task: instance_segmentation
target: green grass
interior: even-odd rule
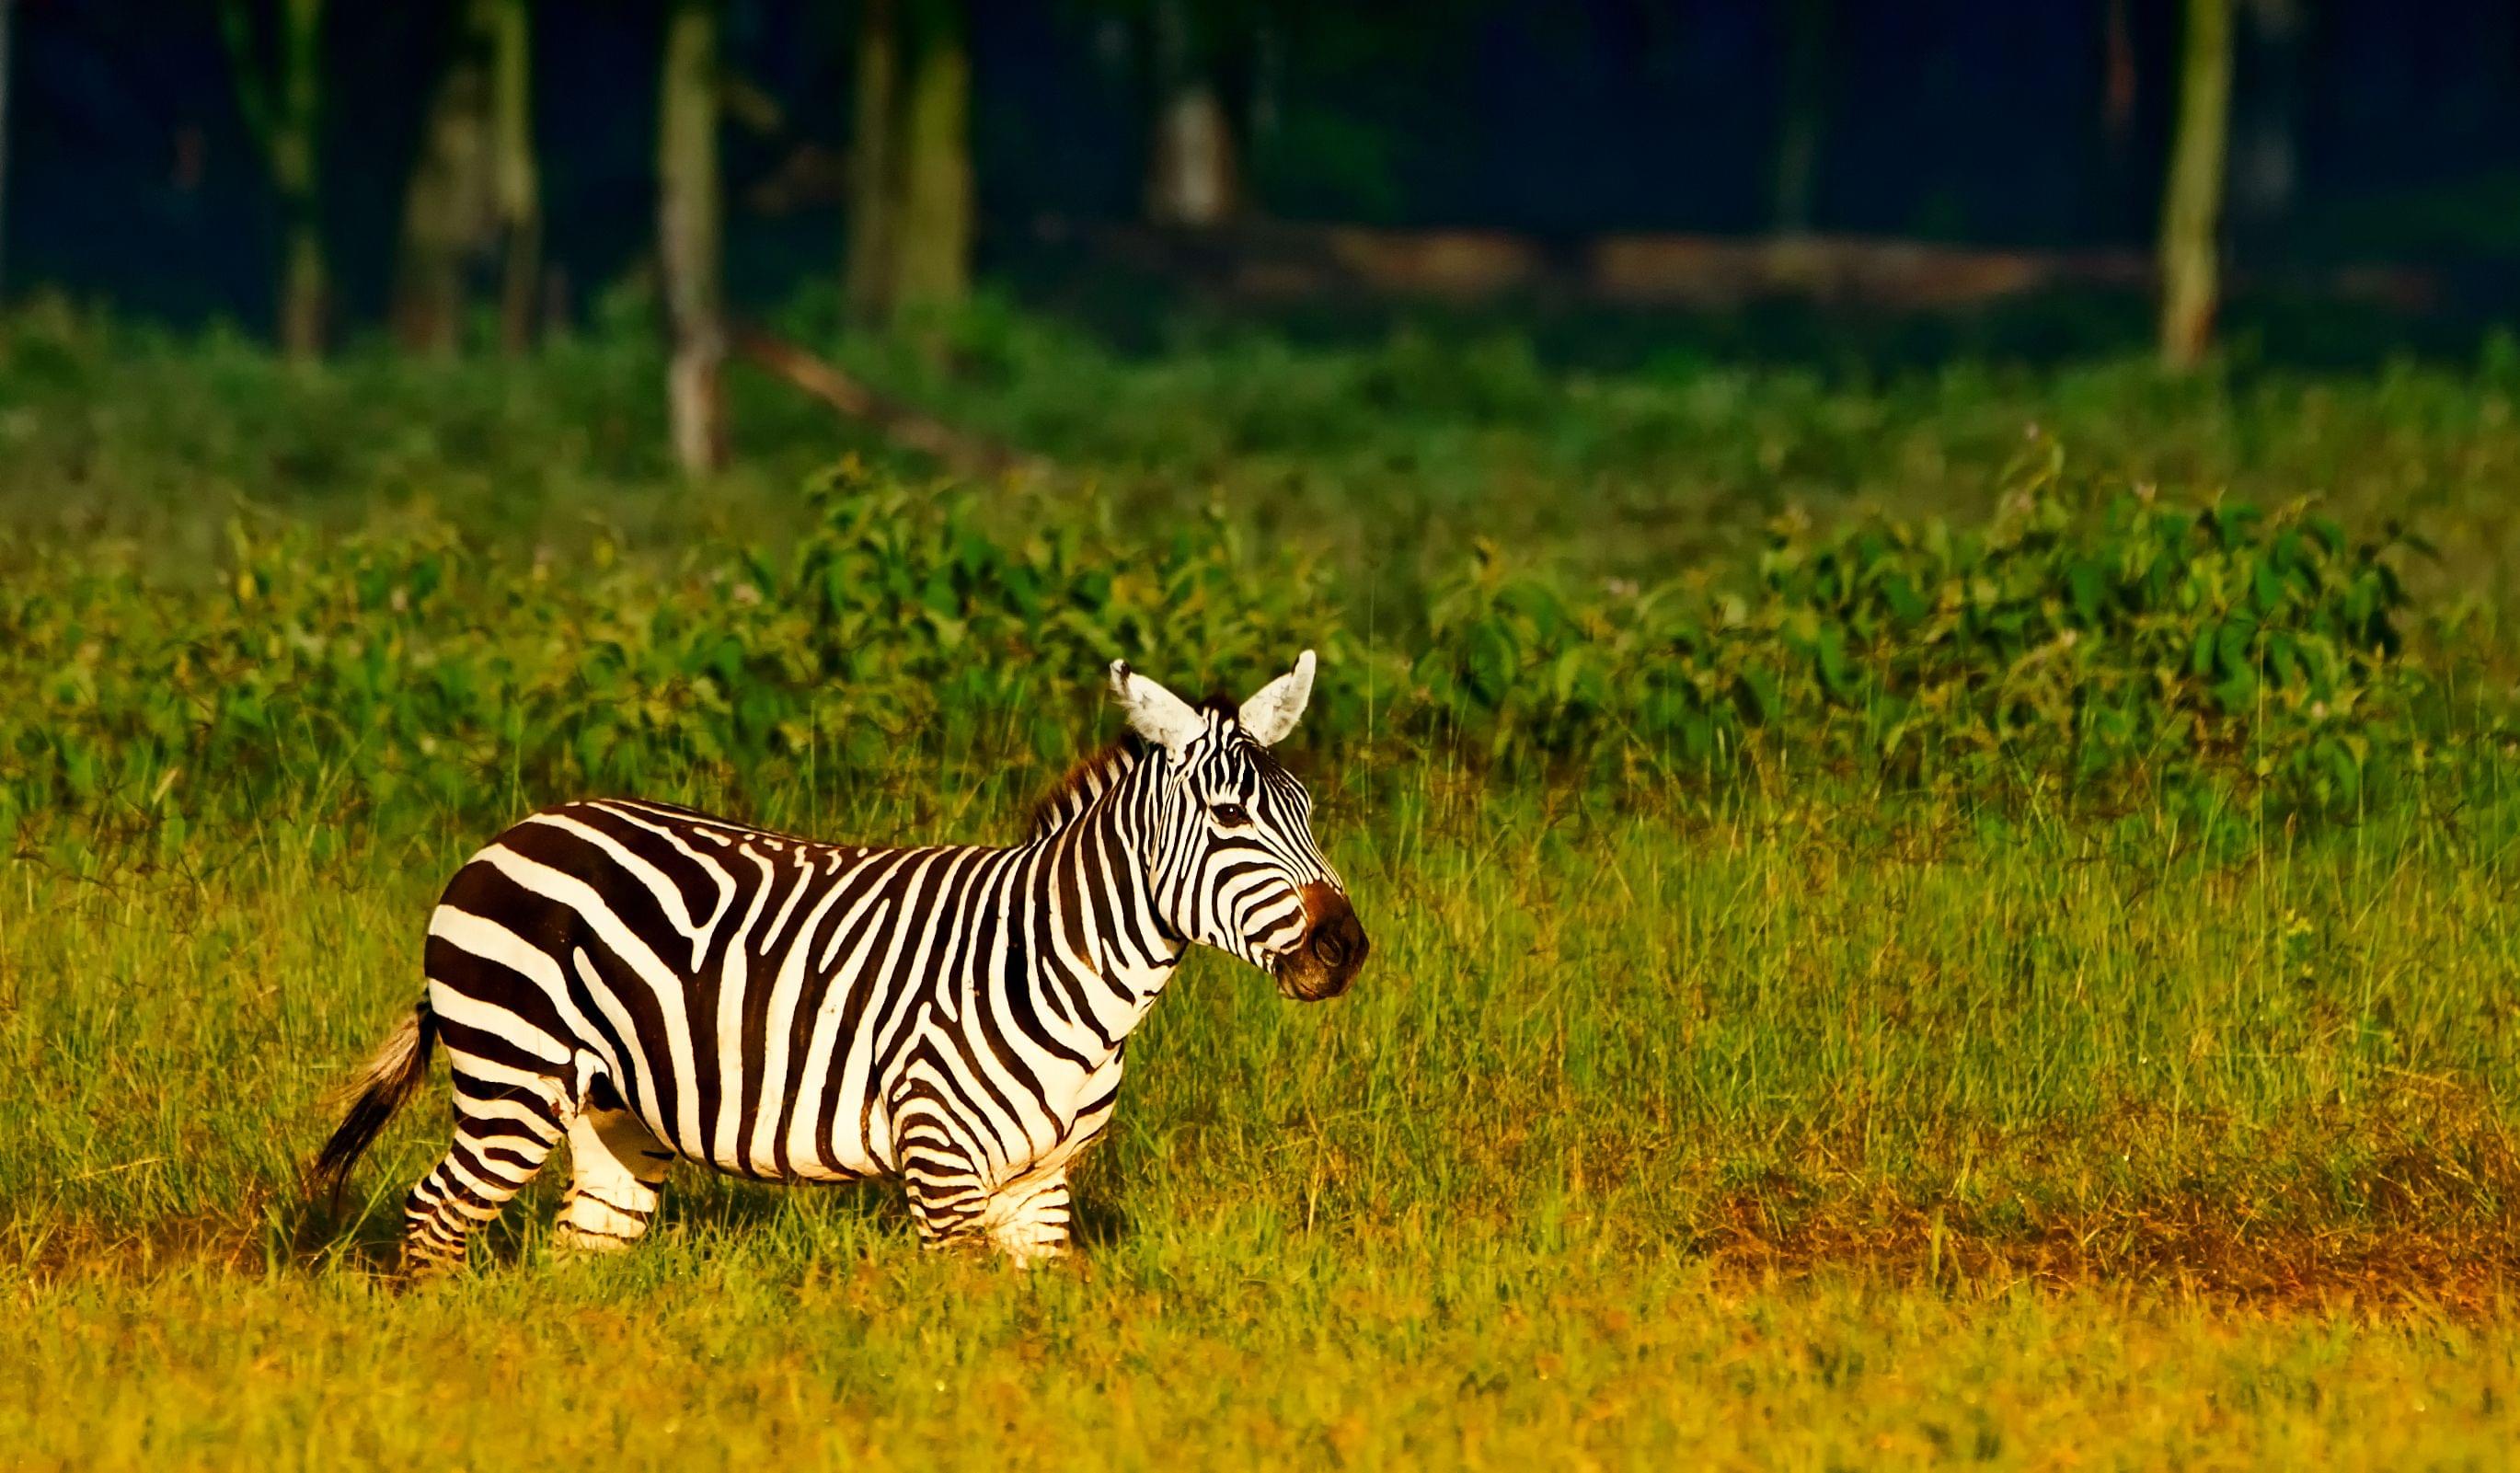
[[[1303,1009],[1217,958],[1188,967],[1141,1039],[1120,1117],[1085,1178],[1086,1264],[1021,1282],[991,1267],[926,1262],[885,1188],[783,1191],[678,1174],[662,1224],[634,1263],[571,1267],[547,1251],[553,1184],[538,1183],[488,1240],[476,1276],[399,1301],[371,1290],[400,1192],[440,1146],[437,1097],[395,1126],[337,1220],[298,1201],[293,1172],[328,1124],[319,1095],[413,995],[418,919],[468,834],[353,843],[277,825],[224,864],[73,876],[23,864],[0,913],[0,1059],[14,1106],[0,1121],[0,1289],[28,1332],[18,1446],[109,1461],[375,1455],[428,1446],[449,1406],[490,1402],[451,1434],[450,1456],[481,1456],[526,1426],[541,1447],[673,1462],[836,1449],[1053,1464],[1082,1446],[1144,1463],[1183,1437],[1255,1457],[1507,1460],[1572,1449],[1627,1463],[1679,1436],[1790,1463],[1984,1452],[2028,1461],[2071,1448],[2131,1465],[2201,1454],[2396,1460],[2484,1452],[2513,1386],[2510,1104],[2519,1079],[2508,841],[2383,829],[2225,870],[2048,826],[1837,834],[1829,805],[1765,799],[1735,813],[1588,814],[1431,784],[1421,795],[1369,812],[1331,792],[1321,823],[1379,942],[1373,967],[1349,1000]],[[832,832],[898,832],[907,815],[871,803],[825,816]]]
[[[1036,1274],[920,1251],[890,1190],[772,1190],[679,1171],[658,1228],[631,1260],[570,1263],[550,1253],[551,1181],[527,1191],[458,1280],[398,1296],[381,1281],[398,1196],[442,1144],[442,1083],[386,1134],[338,1211],[301,1200],[296,1172],[331,1124],[324,1096],[416,994],[420,930],[439,883],[500,815],[559,794],[497,731],[382,797],[285,680],[263,750],[19,818],[0,886],[0,1437],[16,1461],[104,1467],[585,1460],[642,1465],[1159,1463],[1669,1465],[1674,1447],[1742,1464],[2495,1465],[2508,1446],[2520,1335],[2509,1290],[2520,1265],[2519,806],[2492,725],[2444,729],[2464,758],[2318,813],[1984,780],[1906,783],[1780,742],[1723,783],[1633,763],[1501,761],[1328,692],[1304,769],[1377,951],[1349,998],[1303,1008],[1215,956],[1193,960],[1135,1045],[1117,1122],[1081,1176],[1081,1259]],[[322,458],[262,486],[271,601],[220,614],[223,641],[299,591],[317,608],[361,568],[300,523],[400,536],[396,502],[427,494],[468,538],[549,542],[556,583],[573,576],[562,506],[582,497],[633,558],[722,558],[788,515],[775,476],[828,447],[796,430],[703,508],[662,494],[619,345],[583,344],[585,380],[531,366],[470,377],[372,360],[298,379],[234,346],[82,342],[34,393],[22,327],[1,378],[40,408],[0,421],[23,627],[50,642],[0,666],[49,683],[106,632],[205,604],[223,487],[291,442]],[[1007,837],[1044,756],[1004,683],[948,692],[968,730],[751,769],[683,749],[650,763],[655,788],[835,838]],[[1356,457],[1424,436],[1404,417],[1285,441],[1313,475],[1229,519],[1265,543],[1274,524],[1335,562],[1341,528],[1437,512],[1509,531],[1514,482],[1366,477]],[[2486,527],[2501,403],[2488,371],[2297,386],[2391,432],[2408,478],[2443,477],[2437,508]],[[1761,415],[1785,441],[1865,402],[1946,450],[2033,402],[2104,418],[2064,379],[1927,398],[1744,379],[1697,432],[1750,459]],[[1228,426],[1254,411],[1189,354],[1148,365],[1079,359],[1076,379]],[[1572,382],[1532,363],[1539,409],[1420,386],[1428,422],[1590,436]],[[2278,487],[2312,458],[2373,464],[2270,409],[2223,445],[2239,480]],[[2108,474],[2137,466],[2145,425],[2201,428],[2218,410],[2124,371],[2115,403],[2152,408],[2092,453]],[[1993,495],[1994,444],[1979,457],[1889,462],[1906,511]],[[1553,510],[1520,528],[1533,552],[1615,563],[1624,524]],[[504,588],[487,649],[566,645],[565,601]],[[1425,609],[1363,608],[1348,574],[1330,613],[1376,661]],[[1666,445],[1632,462],[1677,505],[1705,505],[1692,455]],[[1013,415],[1064,403],[1021,342],[1000,355]],[[1281,348],[1271,382],[1345,381],[1361,360]],[[1137,473],[1082,421],[1042,434],[1072,461]],[[1661,546],[1725,547],[1749,534],[1730,503]],[[2385,478],[2335,482],[2350,525],[2370,527]],[[162,718],[127,679],[98,731]],[[309,627],[353,655],[395,619]],[[389,475],[374,430],[399,416],[413,459]],[[641,594],[637,571],[580,580],[577,597]],[[1546,484],[1593,486],[1579,462],[1542,461]],[[1246,445],[1217,462],[1238,478],[1268,459]],[[81,442],[52,410],[95,416]],[[218,430],[221,403],[262,427]]]
[[[0,1434],[21,1463],[91,1466],[505,1466],[520,1453],[557,1464],[735,1469],[780,1461],[887,1468],[1269,1466],[2496,1466],[2505,1458],[2520,1355],[2510,1335],[2434,1314],[2262,1313],[2092,1291],[1922,1294],[1853,1285],[1747,1286],[1669,1254],[1606,1264],[1503,1253],[1236,1245],[1258,1257],[1152,1243],[1028,1278],[968,1261],[925,1259],[794,1211],[748,1232],[667,1241],[638,1264],[534,1264],[430,1296],[389,1299],[355,1281],[204,1275],[64,1290],[28,1307],[12,1338],[25,1371],[0,1382]]]

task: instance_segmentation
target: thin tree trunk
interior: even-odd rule
[[[1785,235],[1808,233],[1813,224],[1819,153],[1826,101],[1827,54],[1830,18],[1828,0],[1792,0],[1789,11],[1784,100],[1776,168],[1774,207],[1776,228]]]
[[[407,187],[392,313],[397,337],[414,352],[453,353],[460,345],[473,280],[484,261],[498,260],[502,342],[513,352],[531,343],[540,272],[538,191],[530,126],[525,0],[469,0],[454,48],[431,103],[422,146]]]
[[[2112,162],[2122,160],[2131,148],[2138,104],[2138,70],[2128,0],[2107,0],[2103,31],[2103,129]]]
[[[1157,103],[1146,197],[1148,219],[1159,225],[1208,229],[1229,223],[1240,210],[1240,184],[1234,129],[1214,78],[1212,37],[1195,33],[1186,0],[1161,0],[1153,14]]]
[[[2129,0],[2105,0],[2099,37],[2101,54],[2099,185],[2094,191],[2086,227],[2105,235],[2124,230],[2157,206],[2157,181],[2149,160],[2138,159],[2136,148],[2139,97],[2142,84]]]
[[[1158,116],[1148,197],[1148,217],[1156,224],[1210,229],[1228,224],[1240,212],[1240,190],[1232,126],[1226,109],[1214,88],[1200,79],[1170,95]]]
[[[397,338],[408,351],[453,355],[461,345],[470,263],[480,247],[487,221],[489,63],[478,5],[469,8],[430,103],[419,152],[407,183],[390,318]]]
[[[322,351],[329,288],[320,222],[318,150],[324,0],[279,0],[278,73],[276,81],[264,66],[246,0],[226,0],[220,18],[231,51],[239,104],[265,154],[281,211],[283,240],[278,289],[278,334],[285,352],[294,360],[312,360]]]
[[[2232,48],[2230,0],[2187,0],[2180,108],[2165,194],[2159,250],[2162,285],[2161,350],[2166,367],[2183,371],[2199,364],[2210,346],[2219,294],[2217,239],[2227,164]]]
[[[850,202],[844,270],[844,302],[850,321],[860,327],[880,326],[890,314],[896,269],[894,214],[901,183],[899,106],[901,57],[899,0],[864,0],[857,49],[854,135],[851,141],[849,189]]]
[[[283,201],[287,245],[282,286],[281,337],[285,353],[299,361],[311,361],[323,352],[330,285],[320,222],[318,145],[322,72],[321,39],[324,0],[284,0],[283,73],[272,152],[274,180]]]
[[[0,0],[0,226],[6,226],[6,172],[9,137],[8,87],[11,26],[14,16],[14,0]],[[5,300],[5,231],[0,229],[0,300]]]
[[[491,54],[491,144],[496,210],[502,237],[501,340],[506,352],[518,353],[532,345],[539,314],[538,294],[542,280],[542,220],[539,202],[539,177],[532,126],[531,31],[527,0],[484,0]]]
[[[668,18],[661,86],[659,141],[659,254],[670,335],[667,391],[672,439],[678,461],[688,474],[702,475],[723,466],[727,450],[722,384],[727,340],[722,279],[722,204],[718,154],[718,21],[712,0],[676,0]]]
[[[2303,18],[2301,0],[2245,0],[2247,67],[2252,83],[2240,91],[2236,112],[2230,195],[2235,229],[2269,232],[2288,215],[2297,187],[2298,164],[2295,138]]]
[[[894,292],[896,307],[929,312],[960,305],[968,295],[972,228],[972,179],[968,144],[969,76],[961,0],[919,0],[916,43],[910,70]]]

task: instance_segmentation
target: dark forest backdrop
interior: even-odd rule
[[[2149,245],[2177,99],[2182,15],[2173,0],[1760,4],[1747,0],[1418,0],[1366,7],[1298,0],[1189,5],[1240,150],[1248,211],[1273,218],[1418,226],[1498,226],[1562,240],[1617,229],[1755,233],[1787,226],[2000,246]],[[2424,262],[2491,290],[2520,241],[2520,11],[2504,0],[2244,0],[2236,6],[2229,237],[2242,263]],[[268,166],[247,124],[214,0],[17,0],[6,233],[12,286],[51,283],[153,315],[270,319],[279,218]],[[1167,10],[1141,0],[970,0],[967,22],[981,269],[1021,268],[1043,222],[1143,217]],[[836,269],[861,7],[832,0],[733,0],[723,8],[724,60],[742,91],[724,130],[734,290],[757,299]],[[653,241],[657,78],[667,7],[658,0],[534,0],[530,104],[549,256],[580,297],[639,263]],[[321,16],[320,211],[342,322],[371,323],[385,315],[407,188],[433,90],[458,40],[458,3],[331,4]],[[279,0],[244,6],[268,29]]]

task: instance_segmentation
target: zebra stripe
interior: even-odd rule
[[[590,1249],[628,1245],[652,1222],[666,1164],[680,1158],[758,1181],[827,1182],[890,1175],[906,1182],[921,1235],[932,1243],[984,1235],[1021,1259],[1063,1250],[1068,1236],[1067,1169],[1110,1119],[1126,1045],[1192,943],[1214,945],[1273,972],[1288,996],[1319,999],[1342,990],[1365,958],[1365,934],[1310,830],[1310,796],[1269,752],[1309,692],[1310,657],[1248,704],[1192,709],[1118,666],[1113,680],[1146,740],[1127,739],[1077,767],[1018,845],[878,848],[812,841],[668,805],[618,799],[574,802],[531,815],[491,841],[451,878],[427,931],[425,1001],[365,1076],[367,1089],[318,1164],[336,1182],[422,1075],[431,1042],[443,1042],[453,1069],[454,1140],[406,1200],[406,1257],[418,1269],[448,1265],[565,1138],[574,1176],[560,1216],[562,1240]]]

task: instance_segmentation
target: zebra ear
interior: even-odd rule
[[[1263,687],[1243,703],[1239,712],[1239,722],[1252,738],[1264,746],[1273,746],[1290,733],[1306,709],[1311,692],[1316,662],[1314,652],[1308,648],[1300,654],[1291,671]]]
[[[1110,684],[1132,728],[1141,736],[1178,757],[1189,742],[1205,732],[1207,724],[1194,708],[1155,682],[1132,671],[1125,660],[1114,660],[1109,668]]]

